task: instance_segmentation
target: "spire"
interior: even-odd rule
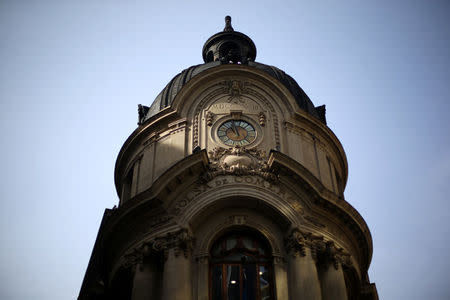
[[[225,26],[222,32],[217,33],[209,38],[204,45],[202,53],[205,63],[216,61],[226,64],[232,63],[235,64],[246,64],[250,61],[254,61],[256,56],[256,48],[254,42],[245,34],[235,31],[234,30],[231,24],[231,16],[225,16]]]
[[[231,18],[230,16],[226,16],[225,19],[225,27],[223,31],[225,32],[234,31],[234,30],[231,24]]]

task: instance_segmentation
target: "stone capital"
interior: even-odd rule
[[[195,255],[195,260],[200,264],[208,264],[209,262],[210,257],[209,253],[202,253],[204,254],[200,254],[196,256]]]
[[[283,256],[279,255],[273,255],[273,264],[276,265],[284,265],[285,263],[285,258]]]
[[[317,240],[322,240],[322,237],[317,236],[309,232],[305,232],[297,228],[293,228],[290,233],[285,239],[285,243],[286,251],[294,256],[300,255],[301,256],[306,256],[306,248],[310,249],[312,255],[315,259],[315,244]]]
[[[194,238],[190,235],[187,229],[182,229],[175,232],[168,233],[164,236],[158,237],[154,240],[153,247],[154,251],[162,251],[167,259],[168,251],[172,248],[176,257],[180,256],[182,253],[187,259],[193,247]]]
[[[142,265],[146,256],[150,255],[151,251],[152,251],[152,247],[151,243],[146,243],[138,246],[134,248],[129,251],[124,255],[123,260],[122,267],[127,268],[131,267],[135,267],[138,265]]]
[[[331,263],[335,269],[338,269],[340,265],[350,266],[352,264],[351,259],[351,255],[342,248],[337,247],[333,241],[324,241],[316,243],[316,247],[317,254],[320,258],[320,262],[323,266],[328,267]]]

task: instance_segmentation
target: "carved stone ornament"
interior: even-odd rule
[[[139,104],[138,105],[138,125],[141,125],[145,119],[146,116],[149,110],[149,108],[150,107]]]
[[[199,145],[199,124],[198,126],[199,118],[199,113],[196,113],[194,117],[193,126],[193,148],[194,148]]]
[[[144,258],[150,254],[152,250],[151,241],[150,243],[146,243],[138,246],[134,248],[124,255],[124,259],[122,265],[123,268],[127,268],[136,266],[136,265],[140,264],[142,265]]]
[[[258,116],[259,118],[259,124],[263,127],[265,126],[266,122],[266,114],[265,116],[264,112],[260,112]]]
[[[325,241],[322,236],[312,234],[312,233],[302,231],[297,228],[293,228],[285,240],[286,251],[295,257],[299,255],[304,256],[306,255],[306,248],[310,248],[311,252],[312,258],[317,261],[321,266],[328,267],[331,263],[337,270],[340,264],[348,266],[352,265],[351,259],[351,255],[342,248],[338,248],[333,241]]]
[[[208,181],[217,176],[222,175],[258,175],[269,181],[275,181],[278,179],[276,175],[271,172],[267,164],[267,158],[265,151],[254,148],[250,149],[244,147],[236,146],[235,147],[226,149],[225,148],[217,147],[210,151],[209,150],[209,155],[211,163],[209,171],[204,179]]]
[[[316,249],[320,264],[326,268],[331,264],[333,265],[336,270],[338,269],[340,264],[349,266],[352,264],[349,253],[345,252],[343,248],[338,248],[333,241],[322,241],[316,244]]]
[[[161,237],[156,238],[153,244],[153,249],[156,251],[164,251],[165,258],[167,258],[169,248],[170,249],[174,249],[174,253],[176,257],[180,256],[182,253],[186,259],[192,249],[194,240],[192,236],[189,234],[187,229],[182,229],[176,232],[169,233]]]
[[[212,126],[214,120],[215,114],[211,112],[207,112],[206,117],[206,123],[208,126]]]
[[[228,88],[228,93],[229,95],[228,102],[232,102],[236,103],[241,102],[245,102],[245,100],[241,98],[241,94],[245,93],[245,83],[240,81],[234,80],[227,82]]]
[[[300,255],[302,256],[306,256],[306,248],[310,248],[313,258],[316,258],[315,251],[315,242],[322,240],[322,237],[311,234],[313,233],[304,232],[297,228],[293,228],[290,233],[285,239],[285,243],[286,251],[294,256]]]

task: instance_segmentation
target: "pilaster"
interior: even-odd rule
[[[157,283],[157,272],[155,264],[149,263],[139,263],[135,268],[132,291],[132,300],[142,300],[157,299],[158,290]]]
[[[197,287],[198,295],[197,300],[209,300],[209,254],[203,254],[205,255],[200,255],[196,257],[197,265],[197,271],[198,269],[197,276]]]
[[[274,256],[273,264],[274,276],[274,280],[276,299],[289,299],[288,283],[288,279],[287,266],[285,261],[283,257],[281,256]]]
[[[192,300],[191,260],[192,244],[193,238],[188,234],[187,230],[183,229],[174,233],[170,233],[162,237],[156,239],[154,245],[154,249],[163,251],[165,260],[164,265],[162,291],[162,299],[181,300]]]
[[[320,281],[323,298],[323,300],[347,300],[348,298],[342,264],[350,264],[349,255],[344,252],[342,248],[337,248],[332,241],[318,243],[318,249],[320,258],[319,271]]]
[[[299,299],[312,300],[322,299],[319,279],[316,266],[314,246],[315,240],[319,238],[310,234],[304,233],[297,229],[293,229],[290,234],[286,239],[286,249],[288,253],[289,261],[289,293],[290,299],[295,300]]]

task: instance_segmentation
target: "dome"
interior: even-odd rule
[[[280,82],[286,87],[293,96],[300,109],[319,119],[321,122],[326,123],[324,106],[315,107],[310,99],[293,78],[278,68],[260,63],[254,61],[256,54],[256,47],[252,40],[244,34],[234,31],[231,25],[231,19],[228,15],[225,19],[226,25],[223,31],[214,35],[207,40],[202,51],[205,63],[189,67],[174,77],[159,94],[149,108],[146,107],[144,111],[140,112],[140,124],[144,122],[156,114],[163,109],[172,105],[174,98],[187,82],[202,72],[212,68],[218,67],[223,64],[235,64],[243,67],[246,66],[255,68],[266,73]]]

